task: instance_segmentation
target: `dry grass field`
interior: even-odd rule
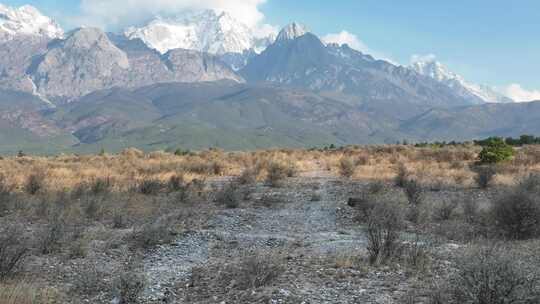
[[[105,303],[539,303],[540,261],[538,257],[540,230],[540,146],[517,147],[514,159],[496,165],[482,166],[476,164],[481,147],[462,145],[437,148],[396,145],[389,146],[350,147],[330,150],[278,150],[245,152],[203,151],[179,155],[163,152],[144,153],[131,148],[117,155],[61,155],[54,157],[21,156],[0,158],[0,304]]]

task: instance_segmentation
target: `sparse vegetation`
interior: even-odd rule
[[[91,302],[146,303],[141,291],[146,287],[156,288],[154,280],[160,277],[157,266],[171,260],[171,271],[179,264],[182,270],[178,285],[166,285],[170,291],[163,300],[183,303],[224,301],[236,303],[249,303],[277,298],[293,303],[306,296],[284,284],[294,279],[301,283],[308,278],[312,287],[324,283],[332,292],[345,281],[351,288],[336,293],[339,299],[351,300],[365,281],[401,286],[390,297],[396,300],[425,301],[426,287],[431,289],[432,303],[492,303],[473,300],[482,298],[469,291],[466,300],[454,290],[464,277],[483,273],[480,266],[473,270],[471,264],[504,265],[496,269],[505,283],[522,280],[521,268],[540,264],[530,253],[537,251],[540,234],[540,151],[531,145],[516,149],[514,159],[496,164],[478,164],[479,146],[456,144],[424,147],[400,146],[345,147],[322,150],[281,150],[228,153],[218,150],[174,154],[165,152],[146,153],[133,149],[101,156],[5,157],[0,162],[0,304],[38,303],[75,303],[82,298]],[[484,248],[484,240],[502,243],[510,258],[497,249],[493,261],[464,263],[461,259],[478,261],[478,248]],[[534,288],[516,284],[513,300],[525,295],[534,300]],[[158,263],[144,266],[128,267],[126,261],[141,254],[148,258],[137,263]],[[428,274],[435,274],[442,279],[434,283]],[[285,290],[291,294],[287,296],[275,290]],[[469,289],[476,292],[478,285],[473,284]],[[360,298],[373,300],[368,293]]]

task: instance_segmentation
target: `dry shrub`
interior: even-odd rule
[[[58,294],[54,290],[46,288],[41,288],[29,283],[23,282],[19,282],[15,283],[0,283],[0,304],[53,304],[60,303],[58,300]]]
[[[116,298],[118,304],[134,304],[139,303],[140,296],[144,290],[146,284],[146,280],[144,274],[139,271],[137,266],[133,258],[130,258],[121,272],[116,278],[114,282],[114,291]]]
[[[475,181],[478,186],[482,189],[487,189],[490,185],[492,183],[493,179],[497,173],[496,169],[494,166],[488,165],[483,165],[481,166],[477,166],[473,167],[473,171],[476,173],[475,177]]]
[[[152,222],[145,224],[138,228],[133,231],[129,237],[129,245],[132,250],[137,250],[139,249],[146,250],[155,246],[172,242],[174,238],[174,236],[171,230],[171,218],[167,217],[161,217],[156,220]]]
[[[348,157],[342,157],[339,162],[339,171],[340,175],[346,178],[351,178],[354,174],[357,166],[355,162],[352,158]]]
[[[457,268],[450,281],[448,288],[450,303],[485,303],[496,304],[519,303],[538,303],[540,296],[539,284],[540,280],[538,265],[531,264],[529,257],[518,251],[498,246],[489,245],[470,248],[455,264]]]
[[[165,185],[159,180],[155,178],[143,178],[136,186],[135,191],[145,195],[156,195],[160,193],[165,187]]]
[[[368,242],[367,248],[369,257],[369,263],[374,264],[383,263],[387,261],[395,255],[398,246],[399,236],[399,232],[403,225],[402,213],[399,206],[394,203],[386,202],[379,202],[370,213],[367,220],[367,228],[366,230]]]
[[[185,180],[183,175],[172,175],[169,179],[167,186],[169,192],[177,192],[182,191],[185,189],[186,185]]]
[[[108,284],[103,280],[106,275],[106,271],[102,269],[96,260],[90,260],[83,263],[85,264],[80,264],[77,272],[73,279],[73,283],[71,291],[72,292],[79,295],[93,296],[105,290],[108,288]]]
[[[406,167],[402,162],[397,168],[397,173],[395,177],[395,185],[398,187],[404,187],[406,184],[408,177],[409,173]]]
[[[540,205],[538,187],[536,183],[538,181],[536,176],[531,176],[523,181],[511,191],[503,194],[494,200],[492,211],[493,221],[496,227],[508,238],[521,240],[535,237],[540,235]]]
[[[439,205],[435,207],[433,215],[434,220],[437,221],[446,221],[452,219],[454,216],[457,208],[459,204],[456,200],[443,200]]]
[[[249,185],[253,184],[257,181],[257,177],[259,173],[257,169],[253,168],[247,168],[242,171],[241,175],[237,179],[240,184],[245,185]]]
[[[58,252],[61,248],[64,241],[65,241],[67,232],[65,220],[61,217],[54,217],[38,232],[37,245],[40,253],[45,254],[50,254]]]
[[[134,148],[126,148],[128,149],[124,149],[120,154],[122,156],[130,158],[143,158],[145,155],[146,154],[142,151],[138,149]]]
[[[10,198],[14,190],[14,186],[8,183],[7,178],[2,174],[0,174],[0,218],[6,213],[8,212],[11,206],[10,205]]]
[[[238,207],[240,202],[240,185],[238,181],[234,180],[224,186],[216,195],[216,202],[227,207],[232,209]]]
[[[113,180],[109,177],[102,177],[94,179],[90,185],[90,192],[95,195],[101,194],[105,194],[109,193],[113,186]]]
[[[20,267],[31,250],[23,239],[20,227],[10,225],[0,231],[0,281],[14,274]]]
[[[423,198],[424,190],[421,184],[417,180],[413,179],[409,179],[405,181],[404,188],[405,193],[407,198],[410,205],[415,206],[420,206],[422,203]]]
[[[229,292],[232,290],[242,291],[264,287],[272,284],[285,270],[284,260],[282,256],[273,252],[263,251],[256,252],[247,254],[226,265],[221,264],[216,265],[217,269],[213,267],[206,268],[200,267],[194,268],[192,272],[191,283],[194,292],[199,294],[207,290],[214,290],[220,292]]]
[[[289,168],[286,166],[280,163],[276,162],[273,162],[268,165],[267,174],[267,183],[272,187],[279,187],[283,186],[283,183],[289,174]]]
[[[33,173],[28,176],[25,183],[24,188],[27,194],[34,195],[44,188],[44,184],[45,174],[44,174],[40,172],[38,173]]]

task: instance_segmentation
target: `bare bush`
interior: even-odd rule
[[[173,235],[170,229],[170,222],[168,218],[162,217],[153,222],[145,224],[138,228],[133,231],[129,237],[130,248],[133,250],[141,249],[145,250],[161,244],[170,243],[173,239]]]
[[[399,206],[393,203],[385,202],[379,202],[374,208],[369,215],[367,223],[367,233],[368,243],[367,248],[369,256],[369,261],[373,264],[387,261],[389,259],[395,254],[398,244],[400,230],[403,226],[403,222]]]
[[[421,184],[417,181],[413,179],[409,179],[405,182],[404,186],[404,190],[410,205],[419,206],[422,202],[422,201],[424,190]]]
[[[537,197],[523,189],[517,189],[509,193],[504,194],[493,202],[493,206],[492,213],[495,226],[508,238],[522,240],[534,237],[540,235],[540,203]]]
[[[283,183],[285,179],[286,179],[290,172],[288,172],[289,170],[286,166],[276,162],[273,162],[268,165],[267,182],[271,187],[279,187],[283,186]]]
[[[63,240],[65,240],[66,234],[66,224],[63,217],[56,215],[57,216],[52,216],[48,223],[42,228],[38,235],[37,244],[40,253],[45,254],[49,254],[57,252],[61,249]]]
[[[28,194],[33,195],[37,194],[39,191],[43,189],[44,185],[44,181],[45,175],[42,173],[34,173],[32,174],[31,174],[27,177],[26,182],[24,186],[24,189]]]
[[[0,217],[2,217],[10,208],[9,204],[10,202],[10,197],[14,189],[14,186],[9,184],[7,178],[2,174],[0,174]]]
[[[174,175],[169,178],[169,180],[167,186],[169,192],[175,192],[184,191],[186,186],[185,182],[184,177],[183,175]]]
[[[164,189],[164,185],[160,180],[152,178],[144,178],[137,184],[136,188],[137,192],[138,192],[145,195],[155,195],[162,191]]]
[[[107,284],[103,279],[105,275],[105,271],[99,267],[98,262],[94,260],[90,260],[85,263],[80,265],[78,270],[76,274],[73,279],[73,284],[71,292],[81,295],[93,296],[97,294],[107,288]]]
[[[222,265],[218,267],[221,269],[215,269],[195,268],[192,273],[191,284],[196,290],[200,289],[216,288],[224,291],[237,290],[245,290],[254,289],[270,285],[275,280],[283,273],[285,269],[283,259],[280,255],[270,252],[258,251],[241,257],[236,261],[227,265]]]
[[[109,177],[105,177],[101,178],[97,178],[93,180],[90,186],[90,189],[91,193],[95,195],[100,194],[104,194],[108,193],[111,189],[113,185],[112,179]]]
[[[114,290],[116,295],[116,299],[118,304],[134,304],[139,303],[139,299],[146,285],[146,281],[144,275],[135,268],[135,262],[129,261],[114,282]]]
[[[354,174],[356,170],[356,166],[357,166],[355,162],[352,158],[348,157],[342,157],[339,162],[339,171],[340,175],[346,178],[351,178]]]
[[[420,220],[422,208],[424,190],[421,184],[417,181],[413,179],[408,179],[404,185],[404,191],[406,195],[407,199],[409,203],[409,208],[407,216],[410,221],[417,224]]]
[[[16,226],[9,226],[1,230],[0,231],[0,280],[4,279],[14,274],[22,264],[29,251],[29,247],[25,243],[21,236],[21,230]]]
[[[9,283],[0,283],[0,304],[51,304],[60,303],[58,292],[53,289],[40,287],[26,282],[11,282]]]
[[[540,279],[537,267],[530,267],[525,256],[509,249],[497,246],[482,246],[470,249],[465,255],[458,259],[456,263],[457,270],[451,279],[450,293],[453,303],[503,304],[514,303],[538,303],[540,296],[538,285]]]
[[[239,206],[240,196],[240,186],[238,182],[234,180],[229,183],[222,188],[216,195],[216,202],[225,206],[228,208],[236,208]]]
[[[439,205],[435,207],[433,217],[436,221],[446,221],[452,219],[459,204],[456,200],[443,200]]]
[[[407,169],[404,164],[399,164],[398,169],[397,167],[397,172],[394,182],[395,180],[395,185],[398,187],[405,187],[408,177],[408,173]]]
[[[463,216],[466,222],[470,224],[473,224],[478,222],[479,212],[479,207],[477,202],[474,198],[470,196],[466,196],[463,201],[462,204],[463,212]]]
[[[258,173],[257,170],[248,168],[244,170],[243,170],[241,174],[237,179],[240,184],[245,185],[250,185],[255,183],[257,178]]]
[[[475,181],[478,186],[482,189],[487,189],[491,184],[493,179],[497,173],[496,169],[494,166],[490,165],[484,165],[480,166],[477,166],[473,167],[473,171],[476,173],[475,177]]]
[[[269,285],[284,271],[284,267],[282,265],[281,257],[276,255],[262,252],[259,252],[243,258],[238,264],[234,265],[230,268],[230,272],[235,274],[237,281],[236,288],[242,290],[253,289]]]

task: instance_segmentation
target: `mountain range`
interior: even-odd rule
[[[362,53],[346,45],[326,44],[302,25],[293,22],[277,34],[260,35],[226,13],[210,11],[190,12],[177,16],[160,16],[140,26],[127,29],[121,33],[108,33],[96,28],[81,28],[65,32],[51,19],[28,6],[16,9],[0,5],[0,137],[0,153],[15,153],[19,150],[40,153],[77,152],[116,151],[133,146],[148,150],[183,148],[198,149],[217,147],[228,149],[250,149],[274,147],[307,147],[325,145],[392,143],[405,139],[412,141],[443,140],[466,140],[493,135],[512,136],[539,131],[540,102],[516,103],[486,87],[470,83],[433,60],[416,61],[410,66],[400,66]]]

